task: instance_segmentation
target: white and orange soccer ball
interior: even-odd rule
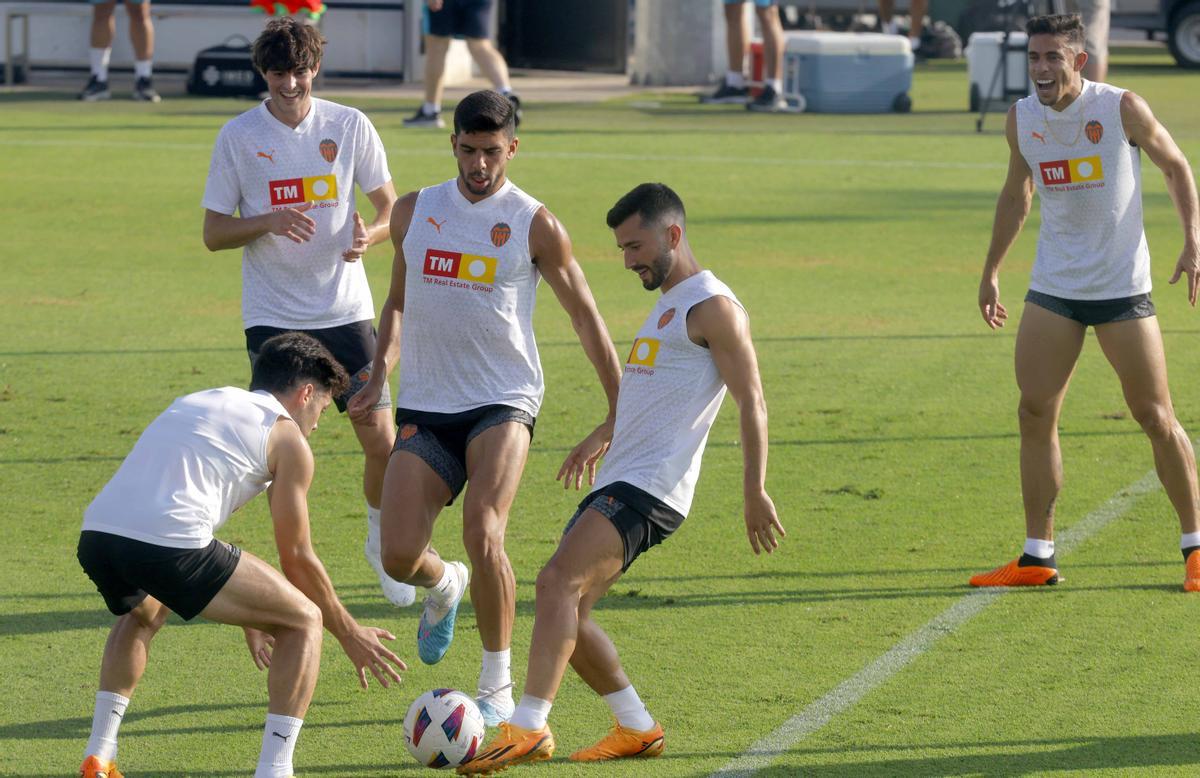
[[[418,762],[430,768],[455,767],[473,758],[483,743],[486,726],[474,699],[460,691],[449,689],[437,689],[425,693],[412,703],[404,719],[405,742],[409,751]]]

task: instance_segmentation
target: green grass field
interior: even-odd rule
[[[607,729],[608,710],[576,677],[568,676],[551,717],[562,759],[524,771],[532,775],[707,776],[969,594],[967,576],[1015,556],[1022,536],[1012,355],[1016,325],[992,334],[976,310],[976,288],[1007,155],[998,114],[976,134],[962,64],[918,68],[912,115],[767,117],[655,94],[600,105],[531,104],[510,176],[563,220],[620,352],[654,300],[622,266],[603,215],[619,196],[644,179],[669,182],[689,206],[689,237],[701,261],[731,285],[750,310],[770,412],[770,489],[789,534],[776,555],[754,558],[742,528],[736,417],[728,401],[712,434],[692,514],[679,534],[641,559],[597,609],[641,695],[669,733],[666,755],[646,764],[574,767],[564,757]],[[0,94],[2,277],[0,299],[0,776],[71,776],[86,742],[100,657],[111,618],[73,557],[82,511],[147,425],[177,394],[249,380],[239,313],[240,252],[207,253],[201,242],[201,195],[216,130],[249,102],[172,99],[158,105],[80,104],[55,93]],[[1090,540],[1060,558],[1064,586],[1005,594],[817,730],[771,755],[760,776],[1197,775],[1200,757],[1191,675],[1200,646],[1194,620],[1200,600],[1182,594],[1177,522],[1161,489],[1137,498]],[[405,751],[400,720],[413,697],[438,685],[473,689],[480,652],[469,607],[452,653],[433,669],[415,657],[416,608],[397,612],[383,601],[360,551],[364,535],[359,452],[348,423],[331,416],[312,439],[319,467],[311,499],[315,541],[346,604],[360,620],[392,629],[411,668],[399,689],[360,691],[335,640],[326,639],[321,678],[296,755],[299,776],[422,776]],[[121,732],[121,767],[129,777],[248,776],[257,756],[267,693],[236,628],[174,619],[161,634]],[[561,457],[603,412],[602,395],[562,312],[545,289],[536,318],[549,389],[507,540],[519,583],[513,671],[520,688],[532,622],[533,582],[578,499],[553,482]],[[1060,535],[1152,470],[1150,447],[1125,409],[1116,379],[1090,336],[1061,420],[1066,483],[1059,505]],[[1144,192],[1156,290],[1177,410],[1190,434],[1200,436],[1200,322],[1181,288],[1166,286],[1182,239],[1158,170],[1145,163]],[[1118,51],[1110,80],[1145,96],[1193,162],[1200,162],[1200,81],[1154,50]],[[455,172],[444,134],[402,130],[407,104],[355,99],[379,127],[400,192],[446,179]],[[1001,276],[1003,301],[1019,316],[1038,225],[1036,207]],[[233,517],[223,537],[272,561],[275,557],[264,500]],[[386,290],[391,253],[378,246],[366,260],[378,306]],[[461,559],[459,512],[445,511],[434,542]]]

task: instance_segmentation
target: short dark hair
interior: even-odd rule
[[[286,72],[298,69],[314,70],[321,62],[326,41],[317,28],[289,16],[269,20],[263,31],[254,42],[252,48],[252,61],[256,69],[265,74],[270,71]]]
[[[1025,27],[1026,32],[1029,37],[1040,34],[1046,34],[1065,38],[1072,48],[1083,51],[1085,43],[1085,30],[1080,14],[1057,14],[1055,15],[1045,15],[1033,17],[1028,20]]]
[[[618,200],[616,204],[608,211],[606,219],[608,226],[614,229],[635,214],[639,215],[644,223],[660,224],[666,217],[676,216],[682,224],[686,216],[684,206],[678,195],[667,185],[660,183],[644,183],[639,185]]]
[[[454,134],[482,132],[488,133],[502,131],[510,138],[515,136],[516,121],[515,117],[516,111],[514,103],[506,97],[493,90],[481,90],[468,95],[459,102],[454,111]]]
[[[334,398],[342,395],[349,386],[349,376],[325,346],[309,335],[299,332],[287,332],[272,337],[264,342],[256,357],[252,368],[251,391],[264,390],[276,394],[287,394],[301,383],[310,382],[327,390]]]

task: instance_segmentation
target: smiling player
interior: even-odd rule
[[[325,43],[317,29],[288,17],[271,20],[253,45],[254,64],[267,81],[270,98],[226,124],[216,140],[204,198],[204,244],[212,251],[243,247],[243,315],[247,348],[252,366],[264,340],[285,331],[305,331],[327,347],[351,377],[350,387],[333,399],[341,412],[370,375],[375,348],[374,307],[362,260],[369,246],[388,239],[390,210],[396,198],[382,142],[369,120],[360,111],[311,96],[313,81],[320,68]],[[414,589],[387,577],[380,562],[379,510],[382,481],[395,434],[390,419],[390,397],[384,395],[372,410],[351,420],[364,454],[363,492],[367,503],[368,529],[365,554],[379,578],[385,596],[396,606],[412,604]],[[372,222],[366,224],[355,208],[355,185],[364,192],[376,211]]]
[[[1036,186],[1041,202],[1042,228],[1016,344],[1016,377],[1020,389],[1021,475],[1026,524],[1025,552],[1015,561],[969,579],[972,586],[1042,585],[1058,582],[1053,537],[1054,509],[1063,478],[1057,429],[1059,413],[1088,326],[1093,326],[1100,346],[1119,377],[1129,409],[1151,441],[1156,471],[1180,520],[1186,591],[1200,591],[1200,510],[1195,459],[1190,440],[1176,418],[1170,396],[1161,335],[1150,293],[1149,255],[1143,228],[1140,176],[1142,152],[1161,169],[1184,228],[1184,244],[1169,283],[1187,275],[1188,297],[1194,307],[1200,278],[1200,209],[1191,170],[1181,151],[1139,95],[1107,85],[1083,80],[1084,28],[1077,15],[1036,16],[1027,23],[1029,72],[1037,93],[1016,103],[1008,114],[1006,132],[1010,153],[1008,175],[997,204],[992,238],[977,299],[983,319],[993,330],[1004,325],[1008,313],[999,300],[998,267],[1022,228]]]

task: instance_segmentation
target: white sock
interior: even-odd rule
[[[506,96],[510,95],[513,91],[510,84],[507,83],[497,87],[496,90],[502,95]]]
[[[778,95],[782,94],[782,79],[767,79],[765,85],[771,87],[774,91]]]
[[[548,716],[552,706],[552,702],[526,694],[523,694],[510,721],[512,725],[528,730],[536,730],[546,727]]]
[[[654,728],[654,722],[633,686],[631,685],[623,689],[604,696],[603,698],[622,727],[638,731],[646,731]]]
[[[422,112],[428,114],[440,113],[440,105],[435,104],[431,102],[424,101],[422,105]]]
[[[146,78],[148,79],[152,77],[152,60],[135,60],[135,78]]]
[[[883,23],[882,28],[884,33],[894,35],[899,34],[899,26],[895,19],[893,19]]]
[[[266,718],[261,751],[254,778],[290,778],[293,774],[292,760],[297,738],[303,723],[302,719],[269,713]]]
[[[438,582],[429,589],[440,609],[448,609],[453,602],[460,596],[460,580],[455,565],[448,561],[443,560],[444,570],[442,575]]]
[[[87,744],[84,756],[93,755],[106,762],[115,761],[118,749],[117,738],[119,728],[129,702],[128,698],[112,692],[98,691],[96,694],[91,735]]]
[[[915,50],[919,48],[921,43],[921,38],[918,36],[909,36],[911,49]]]
[[[1027,537],[1023,549],[1024,553],[1041,559],[1045,559],[1054,555],[1054,541]]]
[[[485,649],[482,653],[482,660],[478,686],[480,693],[498,689],[511,683],[510,667],[511,663],[511,648],[493,652]],[[511,700],[511,688],[494,696],[502,700],[506,697]]]
[[[731,71],[726,72],[725,79],[726,86],[727,85],[734,88],[744,88],[745,84],[745,78],[741,71]]]
[[[1182,533],[1181,536],[1180,546],[1181,550],[1197,546],[1200,546],[1200,532],[1196,532],[1192,533]]]
[[[99,81],[106,82],[108,79],[108,71],[112,48],[93,48],[89,49],[90,71]]]

